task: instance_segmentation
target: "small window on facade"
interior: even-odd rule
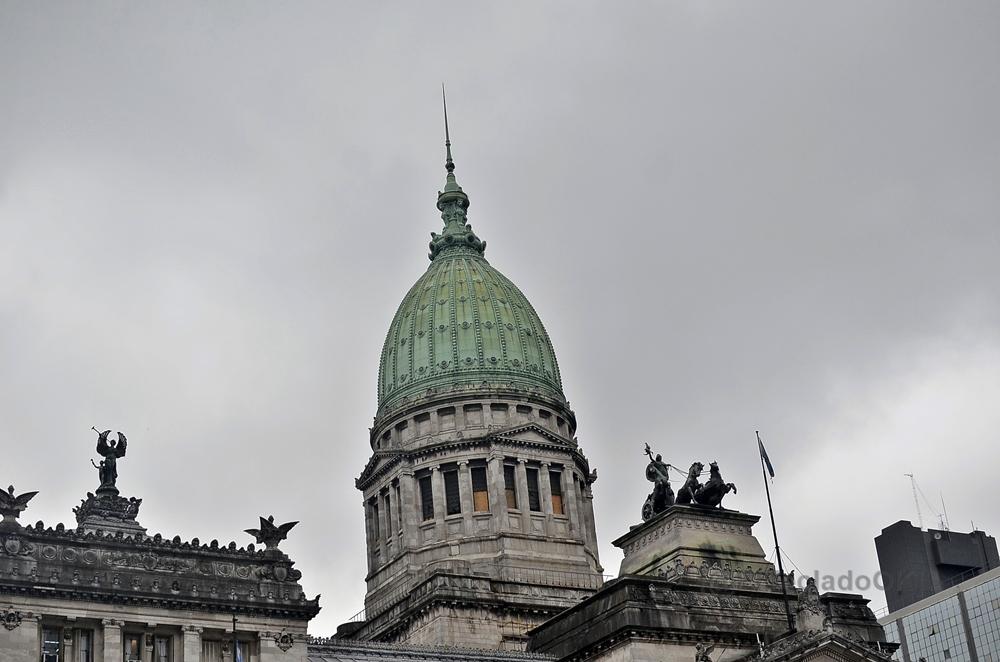
[[[475,512],[485,512],[489,510],[489,501],[487,485],[486,467],[471,467],[471,473],[473,496],[473,504]]]
[[[78,662],[93,662],[93,633],[88,630],[81,630],[79,633],[79,643]]]
[[[499,404],[492,404],[490,405],[492,420],[493,424],[500,425],[506,425],[508,421],[508,405],[501,403]]]
[[[529,510],[536,512],[541,511],[540,502],[539,483],[538,468],[529,467],[526,471],[528,494]]]
[[[438,424],[440,430],[451,430],[455,429],[455,407],[449,407],[438,410]]]
[[[202,662],[222,662],[222,642],[218,640],[206,640],[202,639],[202,654],[200,658]]]
[[[396,503],[397,504],[396,509],[397,533],[401,533],[403,524],[402,515],[400,486],[397,481],[393,486]]]
[[[504,480],[506,501],[508,509],[518,509],[515,478],[515,469],[514,465],[504,464]]]
[[[552,513],[561,515],[564,514],[563,498],[561,484],[561,472],[557,471],[550,471],[549,473],[552,504]]]
[[[425,436],[430,433],[430,415],[426,412],[415,417],[416,429],[416,435],[419,437]]]
[[[379,507],[377,499],[372,499],[370,503],[371,510],[372,526],[374,537],[378,541],[381,537]]]
[[[431,476],[422,476],[419,480],[422,519],[426,521],[434,518],[433,493],[431,480]]]
[[[169,637],[161,636],[157,636],[154,641],[153,662],[170,662],[171,643]]]
[[[474,404],[472,405],[465,405],[464,410],[465,422],[466,426],[475,427],[483,426],[483,409],[481,404]]]
[[[41,656],[41,662],[60,662],[61,629],[55,628],[42,628]]]
[[[127,633],[124,637],[124,647],[123,654],[125,662],[141,662],[141,644],[142,634]]]
[[[391,500],[390,495],[387,491],[383,496],[383,506],[386,519],[385,528],[386,538],[390,539],[392,535]]]
[[[461,503],[459,489],[458,474],[457,470],[444,471],[446,510],[447,515],[459,514],[461,511]]]

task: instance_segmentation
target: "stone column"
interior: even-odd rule
[[[581,529],[580,525],[577,498],[575,472],[567,465],[562,474],[562,489],[563,493],[564,509],[569,521],[569,529],[571,533],[578,533]]]
[[[379,490],[376,495],[376,499],[380,520],[380,532],[381,562],[383,566],[388,562],[390,555],[390,539],[391,523],[389,510],[386,506],[383,490]]]
[[[528,492],[526,474],[526,460],[523,458],[517,458],[517,463],[515,473],[515,481],[516,493],[518,505],[522,515],[522,532],[526,533],[530,533],[531,529],[530,516],[530,508],[528,498]]]
[[[67,661],[71,661],[75,659],[74,654],[74,631],[75,619],[69,619],[63,630],[62,653],[61,659]]]
[[[472,515],[473,511],[472,489],[471,482],[471,474],[468,461],[464,460],[458,462],[459,469],[458,472],[460,500],[463,519],[463,533],[466,535],[473,533]]]
[[[437,541],[446,539],[445,508],[445,491],[443,481],[443,477],[439,465],[431,468],[431,479],[433,498],[433,505],[436,537]]]
[[[104,653],[103,658],[104,662],[121,662],[123,658],[122,632],[121,630],[122,622],[111,619],[103,619],[101,622],[103,626]]]
[[[598,558],[598,548],[596,536],[595,518],[593,508],[593,493],[591,487],[585,483],[586,486],[583,492],[583,510],[585,515],[584,520],[586,523],[586,529],[584,539],[587,541],[589,549],[596,559]]]
[[[402,547],[411,549],[416,547],[419,543],[417,534],[420,517],[418,511],[416,491],[416,482],[412,469],[408,469],[399,475],[403,527]]]
[[[547,461],[540,464],[539,475],[539,492],[541,504],[541,510],[545,517],[545,531],[546,535],[552,535],[552,517],[553,515],[551,489],[549,473],[550,465]]]
[[[503,463],[503,456],[494,454],[488,458],[487,467],[487,481],[490,501],[491,525],[491,531],[495,533],[508,528],[506,502],[504,486]]]
[[[181,662],[200,662],[202,648],[201,639],[202,628],[189,625],[184,625],[182,636],[183,641],[182,658]]]
[[[373,515],[370,503],[368,499],[364,498],[362,503],[365,521],[366,544],[368,561],[367,565],[369,572],[373,572],[375,569],[374,557],[377,546],[377,541],[374,535]]]

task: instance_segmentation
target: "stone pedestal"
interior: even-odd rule
[[[529,651],[550,654],[561,660],[617,662],[664,660],[671,662],[769,662],[780,659],[794,660],[820,645],[843,652],[839,662],[889,659],[878,652],[875,642],[885,640],[862,596],[838,594],[818,595],[814,586],[799,592],[787,583],[788,603],[799,632],[789,633],[781,580],[751,530],[760,517],[733,511],[694,506],[674,506],[612,542],[625,552],[619,576],[589,598],[529,632]],[[758,637],[765,646],[764,660],[760,660]]]
[[[767,560],[763,549],[752,533],[752,526],[759,521],[760,517],[733,511],[691,506],[674,506],[645,523],[635,527],[611,543],[623,550],[624,556],[618,575],[653,575],[679,578],[686,577],[708,579],[735,579],[750,582],[778,582],[773,567]]]
[[[124,536],[141,539],[146,538],[146,530],[136,520],[142,499],[120,497],[117,489],[101,486],[96,494],[88,493],[86,498],[74,510],[78,524],[78,531],[82,533],[94,533],[98,531],[115,534],[121,532]]]

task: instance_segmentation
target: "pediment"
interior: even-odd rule
[[[499,430],[490,431],[489,437],[493,439],[526,444],[557,444],[567,446],[572,446],[570,441],[534,423]]]

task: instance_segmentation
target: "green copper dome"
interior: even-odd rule
[[[479,391],[532,392],[565,403],[555,351],[538,315],[518,288],[484,259],[485,246],[465,220],[470,201],[455,180],[449,145],[446,189],[439,193],[437,205],[446,224],[441,234],[431,233],[430,265],[405,296],[389,328],[381,355],[378,386],[379,418],[412,401],[456,391]]]

